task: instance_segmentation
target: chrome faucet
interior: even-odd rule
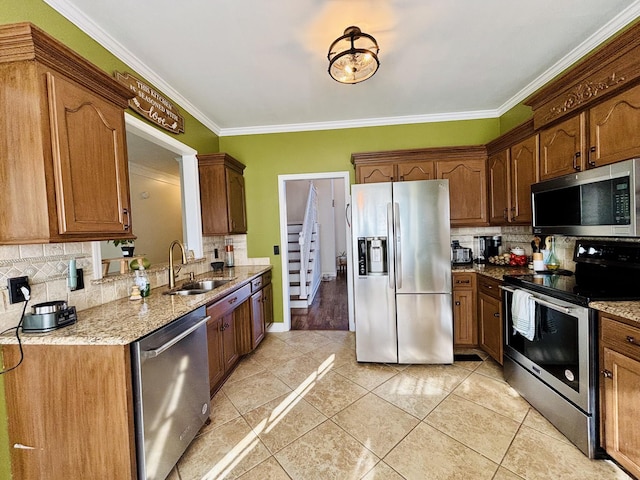
[[[184,245],[179,240],[175,240],[170,244],[169,255],[169,289],[175,288],[175,281],[176,273],[174,269],[173,247],[177,244],[180,248],[182,256],[182,265],[187,264],[186,255]]]

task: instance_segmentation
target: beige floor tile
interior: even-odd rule
[[[328,338],[333,342],[345,344],[351,346],[355,346],[355,333],[353,332],[341,330],[320,330],[315,332]]]
[[[409,480],[444,479],[458,479],[491,480],[498,467],[498,465],[476,452],[430,426],[422,422],[385,457],[384,461],[391,467],[405,478]]]
[[[274,457],[271,457],[266,460],[247,472],[240,476],[237,480],[290,480],[290,478]]]
[[[177,467],[174,467],[171,471],[169,475],[166,480],[180,480],[179,473],[178,475]]]
[[[301,357],[304,353],[283,341],[271,336],[269,336],[263,340],[257,349],[248,357],[254,360],[268,369],[275,363]]]
[[[433,427],[457,440],[495,462],[499,464],[502,460],[518,430],[520,423],[477,404],[452,394],[442,402],[423,420]]]
[[[419,423],[418,419],[375,395],[370,393],[360,399],[334,416],[332,420],[364,445],[369,450],[382,458]]]
[[[268,449],[272,452],[276,452],[325,421],[328,418],[295,393],[278,397],[278,398],[242,415]]]
[[[317,427],[275,454],[278,461],[293,480],[328,480],[359,479],[375,466],[379,459],[377,457],[330,420]]]
[[[283,340],[289,345],[304,353],[314,350],[331,342],[331,340],[325,336],[319,334],[312,331],[304,335],[291,336],[291,337]]]
[[[519,431],[507,453],[502,466],[528,480],[546,480],[550,479],[575,480],[593,479],[604,480],[613,479],[620,480],[629,478],[628,476],[611,464],[600,460],[591,460],[575,447],[567,443],[548,436],[524,425]]]
[[[467,369],[454,365],[411,365],[404,372],[409,374],[425,382],[431,387],[448,391],[453,391],[464,379],[468,377],[470,373]]]
[[[302,397],[326,416],[330,417],[342,410],[366,394],[368,391],[353,382],[338,374],[333,372],[328,372],[326,375],[307,385],[305,390],[299,392]]]
[[[523,480],[523,478],[517,475],[501,466],[494,477],[493,480]]]
[[[245,420],[241,418],[237,418],[196,438],[177,464],[181,480],[224,479],[232,479],[251,469],[265,460],[270,456],[269,452],[252,430]]]
[[[404,477],[401,476],[385,463],[381,461],[371,470],[364,476],[362,480],[404,480]]]
[[[211,421],[209,425],[205,425],[199,434],[203,434],[229,421],[239,417],[241,415],[224,392],[220,389],[215,395],[211,401],[211,409],[209,417]]]
[[[424,380],[408,374],[404,372],[401,372],[372,391],[377,395],[412,415],[420,419],[422,419],[447,396],[449,392]]]
[[[267,371],[263,371],[245,379],[229,384],[225,384],[221,390],[227,395],[229,399],[241,414],[245,413],[274,399],[284,394],[290,393],[293,390],[276,377]]]
[[[268,332],[264,338],[272,337],[280,340],[285,341],[290,338],[298,336],[305,336],[310,332],[302,330],[291,330],[283,332]]]
[[[559,431],[541,414],[533,408],[530,408],[528,413],[524,420],[523,424],[540,432],[567,443],[572,443]]]
[[[343,364],[352,362],[356,360],[354,347],[337,342],[330,342],[307,353],[310,355],[310,356],[324,363],[325,362],[329,363],[336,367],[343,365]]]
[[[229,384],[239,380],[241,380],[261,372],[265,371],[265,367],[259,363],[251,357],[246,357],[239,363],[233,372],[228,378],[225,382],[225,384]]]
[[[478,349],[470,348],[456,348],[454,351],[455,354],[474,354],[478,356],[481,360],[476,361],[472,360],[462,361],[455,361],[454,365],[464,368],[468,370],[473,371],[477,368],[482,365],[482,362],[489,356],[483,351]]]
[[[335,371],[368,390],[371,390],[378,386],[397,374],[399,372],[388,365],[371,363],[359,363],[355,361],[339,366]]]
[[[519,422],[522,422],[530,407],[528,403],[517,394],[518,393],[506,383],[474,372],[457,387],[454,391],[455,394],[486,407],[496,412],[509,417]]]
[[[479,373],[504,382],[503,367],[492,359],[486,359],[475,371],[475,373]]]
[[[307,355],[287,361],[275,363],[269,370],[272,374],[276,376],[294,390],[309,383],[324,375],[333,369],[334,365],[330,362],[324,363],[308,355]]]

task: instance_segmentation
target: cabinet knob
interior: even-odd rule
[[[604,378],[613,378],[613,373],[611,371],[604,369],[606,370],[602,370],[601,374],[602,374]]]
[[[460,301],[456,301],[455,304],[456,306],[460,306],[461,304],[461,302]]]
[[[494,315],[494,317],[498,318],[500,317],[500,313],[498,312],[496,312],[492,315]]]
[[[627,336],[626,339],[627,342],[634,345],[640,346],[636,340],[635,337],[631,336]]]

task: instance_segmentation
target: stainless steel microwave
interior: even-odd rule
[[[538,234],[562,234],[576,236],[640,237],[639,197],[638,184],[636,180],[640,181],[640,158],[637,158],[564,176],[531,185],[533,220],[533,233]]]

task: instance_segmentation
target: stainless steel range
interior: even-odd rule
[[[597,312],[588,307],[589,302],[597,300],[640,300],[640,243],[593,240],[577,240],[574,250],[575,275],[539,275],[505,276],[503,290],[503,316],[505,322],[504,370],[505,380],[511,385],[570,440],[590,458],[602,456],[603,452],[599,447],[598,410],[598,339]]]

